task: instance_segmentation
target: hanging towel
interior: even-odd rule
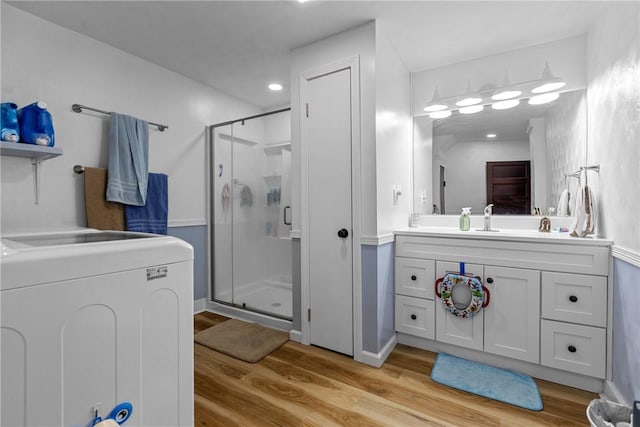
[[[127,231],[133,231],[167,235],[168,201],[168,176],[164,174],[154,173],[148,173],[148,187],[146,197],[146,205],[142,206],[137,206],[125,205],[125,219]]]
[[[570,196],[568,189],[564,189],[561,194],[559,200],[557,208],[557,215],[560,216],[569,216],[570,214],[569,204]]]
[[[106,201],[105,196],[107,181],[107,170],[103,168],[95,168],[85,167],[84,172],[84,189],[86,214],[88,227],[100,230],[114,230],[125,231],[124,205],[120,203]]]
[[[141,206],[145,205],[147,190],[148,168],[148,122],[129,116],[116,113],[110,113],[108,177],[106,199],[110,201],[123,203],[128,205]]]
[[[574,237],[583,237],[595,233],[597,217],[595,196],[588,185],[580,188],[576,197],[575,215],[575,219],[570,230],[570,235]]]

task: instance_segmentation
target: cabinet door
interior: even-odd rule
[[[497,354],[534,363],[539,363],[540,307],[540,272],[536,270],[530,270],[489,266],[485,266],[485,285],[490,289],[491,297],[489,306],[484,309],[485,324],[484,331],[484,348],[486,352]]]
[[[436,340],[447,343],[482,351],[483,349],[483,336],[484,310],[480,310],[473,318],[459,318],[446,309],[441,299],[436,297],[435,299],[436,309]],[[448,272],[455,272],[459,271],[459,263],[451,262],[438,261],[436,264],[436,276],[439,278],[444,276]],[[483,278],[483,266],[475,264],[465,264],[465,272]],[[470,299],[470,295],[456,295],[456,287],[454,287],[453,293],[454,301],[458,301],[467,297]]]

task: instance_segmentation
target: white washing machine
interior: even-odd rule
[[[130,402],[133,410],[122,426],[193,426],[193,248],[177,238],[138,233],[83,230],[70,232],[11,235],[3,235],[0,262],[1,346],[1,404],[0,423],[3,427],[24,426],[88,426],[98,416],[106,418],[114,407],[123,402]]]

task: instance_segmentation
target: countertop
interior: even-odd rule
[[[461,231],[455,227],[417,226],[419,227],[405,227],[394,230],[394,235],[435,237],[442,238],[471,239],[480,240],[525,242],[536,243],[552,243],[572,245],[601,246],[610,246],[614,243],[610,240],[594,237],[585,237],[583,238],[570,236],[568,232],[560,232],[556,231],[548,232],[540,232],[536,230],[516,229],[500,229],[496,231],[489,232],[485,231],[478,231],[472,227],[470,231]]]

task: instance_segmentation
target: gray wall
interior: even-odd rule
[[[207,249],[206,245],[207,241],[206,234],[207,230],[207,226],[187,226],[183,227],[170,227],[167,234],[181,239],[193,246],[194,252],[194,300],[196,300],[207,297]]]

